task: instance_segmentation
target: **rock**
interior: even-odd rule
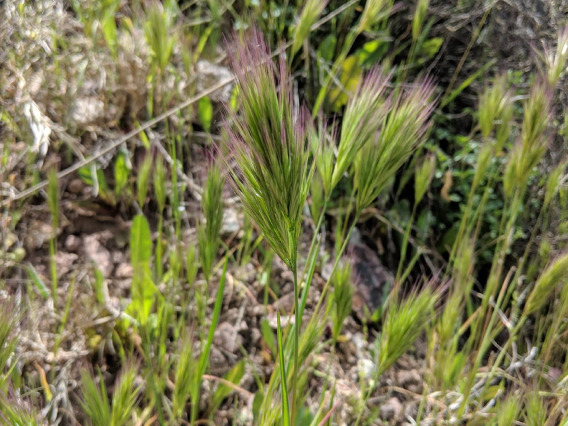
[[[380,417],[384,420],[390,420],[395,419],[399,416],[402,411],[403,407],[400,401],[396,397],[392,397],[385,403],[381,405],[380,410]]]
[[[81,246],[81,242],[82,242],[80,238],[74,235],[68,235],[65,241],[65,248],[71,252],[78,252]]]
[[[90,96],[92,97],[83,97],[75,100],[71,108],[71,119],[76,126],[82,127],[95,124],[104,118],[105,110],[105,106],[104,102],[96,97]]]
[[[77,178],[72,180],[71,180],[67,187],[67,190],[71,193],[75,194],[79,194],[82,193],[86,185],[84,183],[81,179]]]
[[[236,210],[231,208],[226,208],[223,213],[223,217],[222,222],[220,233],[224,236],[236,233],[237,232],[242,229],[242,225],[240,219],[239,221],[239,216]]]
[[[119,279],[125,279],[132,278],[133,274],[133,270],[132,266],[128,263],[120,263],[117,267],[115,273],[115,277]]]
[[[216,372],[219,371],[226,371],[228,367],[228,363],[223,354],[219,349],[212,345],[210,352],[209,360],[210,364],[211,370]]]
[[[55,260],[57,269],[57,276],[62,277],[68,273],[71,269],[73,265],[78,258],[77,254],[58,251],[55,256]]]
[[[375,376],[376,368],[375,364],[370,360],[368,359],[359,359],[357,365],[359,372],[359,374],[362,379],[369,380],[371,379]]]
[[[396,373],[396,379],[399,385],[404,388],[416,393],[422,393],[422,377],[415,368],[410,370],[401,370]]]
[[[285,314],[292,312],[292,310],[294,306],[294,293],[292,292],[281,297],[273,304],[274,308]]]
[[[104,277],[109,278],[112,272],[114,266],[112,260],[110,252],[101,244],[95,235],[89,235],[84,238],[84,247],[87,258],[94,263],[97,268],[102,272]]]
[[[197,91],[201,92],[231,78],[232,74],[228,68],[214,64],[205,60],[199,60],[196,65],[197,77]],[[233,84],[229,83],[219,90],[218,90],[210,95],[211,100],[218,102],[229,102],[232,90]]]
[[[233,325],[228,322],[222,322],[217,328],[215,332],[213,341],[216,346],[225,350],[230,353],[235,353],[243,342],[242,338]]]
[[[49,239],[53,237],[55,233],[53,229],[50,224],[40,221],[36,220],[32,220],[30,223],[25,236],[25,246],[29,249],[37,249],[42,247]]]
[[[293,325],[295,323],[295,319],[294,315],[282,315],[280,316],[281,324],[282,328],[285,328],[289,323]],[[272,329],[277,330],[277,315],[274,311],[273,313],[269,313],[266,317],[269,324]]]
[[[366,312],[373,313],[382,306],[394,282],[394,275],[383,266],[376,252],[363,244],[350,244],[347,250],[348,256],[352,259],[353,269],[353,279],[356,289],[353,299],[353,310],[357,313],[360,318],[364,318]]]

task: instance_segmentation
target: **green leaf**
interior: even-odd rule
[[[102,271],[96,267],[95,272],[95,280],[93,284],[93,287],[95,291],[95,295],[98,302],[102,305],[104,305],[105,301],[105,297],[104,278]]]
[[[234,85],[234,87],[232,91],[230,101],[229,100],[230,109],[231,111],[235,111],[237,107],[238,103],[239,91],[239,87],[238,85]]]
[[[28,275],[33,284],[37,288],[41,295],[44,299],[48,299],[50,293],[46,285],[37,273],[37,272],[31,263],[28,263],[27,268]]]
[[[116,57],[118,53],[117,48],[117,31],[115,17],[115,11],[113,8],[109,8],[104,15],[103,19],[101,21],[101,25],[104,35],[105,40],[113,56]]]
[[[120,151],[115,161],[114,166],[114,172],[115,186],[114,190],[116,195],[120,194],[126,185],[131,170],[130,163],[128,160],[128,155],[125,151]]]
[[[464,90],[474,81],[481,75],[497,61],[494,59],[486,64],[475,72],[463,82],[459,87],[455,89],[447,96],[443,99],[439,107],[442,108],[449,104],[452,101]]]
[[[366,43],[359,49],[357,50],[355,54],[358,60],[358,62],[361,66],[366,67],[374,65],[379,62],[382,57],[388,52],[389,42],[379,39],[376,40],[373,40]]]
[[[317,55],[322,59],[327,62],[331,62],[333,59],[335,50],[337,43],[337,39],[335,35],[329,34],[319,45],[317,51]]]
[[[134,269],[131,292],[132,296],[132,303],[126,308],[126,313],[137,319],[143,327],[146,324],[150,315],[157,291],[153,281],[152,282],[150,268],[146,265]]]
[[[152,167],[152,161],[153,157],[151,155],[147,154],[142,164],[138,173],[137,182],[137,195],[139,206],[142,207],[145,203],[149,184],[150,174]]]
[[[151,259],[152,247],[150,228],[147,220],[144,215],[139,214],[134,219],[132,223],[130,245],[132,266],[135,268],[144,264],[148,265]]]
[[[152,307],[157,290],[151,278],[151,274],[149,265],[152,253],[152,245],[150,229],[147,219],[142,215],[137,215],[132,222],[130,245],[131,255],[131,261],[134,272],[132,282],[132,302],[127,309],[127,313],[138,319],[143,326],[146,323]]]
[[[342,66],[342,71],[339,80],[341,87],[335,87],[329,91],[329,101],[334,111],[338,111],[342,106],[346,105],[349,99],[349,95],[354,92],[361,77],[362,69],[355,55],[351,55],[344,60]]]
[[[420,51],[423,56],[427,59],[432,59],[438,52],[441,47],[444,40],[442,37],[434,37],[425,41],[422,45]]]
[[[210,98],[208,96],[201,98],[198,102],[198,114],[199,120],[201,124],[206,131],[210,131],[212,120],[213,113],[213,109],[212,104]]]
[[[262,317],[260,328],[263,340],[266,345],[272,354],[276,354],[277,352],[276,339],[267,319]]]

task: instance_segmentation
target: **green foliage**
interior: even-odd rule
[[[352,267],[349,262],[345,262],[337,269],[332,281],[334,290],[332,294],[333,306],[334,306],[331,312],[332,322],[332,335],[334,340],[337,341],[341,331],[345,318],[351,313],[352,301],[354,290],[352,279]]]
[[[281,383],[282,389],[282,422],[284,426],[290,426],[291,422],[291,417],[289,405],[289,398],[287,388],[287,378],[286,365],[284,356],[282,334],[282,330],[280,318],[280,315],[277,311],[277,328],[279,361],[278,363],[280,374]]]
[[[134,273],[132,280],[132,301],[127,311],[143,325],[146,323],[150,314],[155,297],[156,289],[151,277],[150,268],[150,264],[152,253],[152,242],[149,224],[146,218],[142,215],[137,215],[134,219],[132,223],[130,242],[131,262]]]
[[[566,164],[560,151],[547,156],[550,141],[566,135],[558,120],[553,89],[564,76],[568,55],[568,28],[560,31],[555,49],[545,49],[540,77],[527,79],[521,70],[497,76],[473,103],[473,83],[492,68],[495,61],[459,64],[432,120],[434,88],[421,79],[427,60],[446,61],[448,41],[435,18],[428,19],[429,0],[396,4],[390,0],[299,2],[263,0],[229,1],[197,0],[181,10],[176,1],[134,2],[73,0],[73,26],[89,38],[53,31],[52,40],[43,41],[43,28],[8,33],[26,46],[8,52],[0,92],[10,98],[14,80],[23,99],[30,94],[49,115],[56,133],[46,158],[75,166],[91,147],[89,135],[107,135],[92,125],[84,129],[56,122],[75,108],[74,100],[98,81],[96,97],[104,101],[106,118],[114,115],[115,100],[105,92],[119,93],[121,114],[112,120],[113,131],[125,131],[141,118],[136,104],[147,100],[147,115],[183,100],[186,106],[151,123],[156,139],[143,132],[134,144],[123,144],[114,159],[95,153],[77,173],[92,191],[74,192],[66,179],[59,181],[51,169],[44,185],[52,226],[49,264],[52,289],[31,253],[24,285],[18,292],[17,307],[27,314],[43,303],[54,317],[40,326],[47,377],[38,365],[39,386],[27,358],[17,359],[16,332],[37,321],[21,321],[12,308],[3,308],[0,322],[0,423],[29,425],[72,417],[73,405],[61,409],[65,368],[60,368],[65,339],[85,323],[82,315],[77,328],[76,303],[97,299],[87,314],[89,347],[99,349],[106,380],[114,361],[123,366],[110,393],[102,377],[84,373],[79,398],[88,424],[200,424],[234,402],[234,413],[250,401],[256,424],[335,424],[354,411],[357,423],[375,423],[379,411],[368,402],[377,395],[378,378],[424,333],[428,350],[423,399],[415,423],[461,419],[472,424],[562,424],[566,377],[553,377],[565,369],[568,298],[568,265],[565,248]],[[366,337],[379,333],[373,347],[374,372],[361,383],[363,397],[339,398],[336,371],[320,363],[329,356],[335,366],[343,323],[350,314],[353,295],[350,266],[341,262],[355,225],[386,250],[379,255],[385,266],[399,265],[393,289]],[[242,38],[240,45],[227,48],[238,81],[228,100],[224,132],[209,139],[227,142],[221,149],[233,185],[247,212],[244,228],[221,244],[224,170],[210,169],[203,188],[197,231],[183,229],[186,223],[195,223],[195,201],[201,194],[191,177],[202,133],[194,133],[190,123],[198,122],[207,133],[217,133],[217,93],[200,93],[202,82],[194,80],[196,60],[206,57],[217,64],[219,35],[233,25]],[[63,274],[55,268],[58,226],[66,233],[75,213],[91,206],[131,222],[130,252],[133,275],[129,295],[107,288],[102,271]],[[293,274],[294,307],[284,328],[278,312],[276,334],[266,314],[256,318],[265,362],[260,374],[244,346],[242,356],[223,378],[206,375],[218,323],[233,320],[235,297],[263,298],[265,312],[271,313],[271,299],[286,295],[273,283],[272,260],[275,251]],[[1,160],[3,225],[35,233],[21,214],[42,207],[12,199],[43,174],[39,155],[9,144],[27,136],[9,99],[0,115],[8,133]],[[0,267],[2,296],[13,289],[30,241],[15,241],[1,229],[0,250],[14,254]],[[439,273],[445,296],[430,288],[402,297],[410,280],[421,280]],[[240,31],[253,23],[262,27],[271,49],[281,46],[282,58],[276,63],[262,35]],[[36,41],[50,58],[30,68],[26,56]],[[252,372],[257,389],[254,401],[238,386],[246,371]],[[333,263],[330,279],[317,287],[315,308],[312,282],[327,262]],[[74,278],[89,280],[95,296],[79,294]],[[215,288],[217,256],[227,251],[219,288]],[[311,211],[310,241],[301,240],[307,206]],[[25,18],[31,6],[20,1],[10,18]],[[252,287],[240,274],[250,262],[256,269]],[[301,105],[314,99],[315,126]],[[33,92],[35,67],[43,70],[38,96]],[[476,31],[466,54],[485,45]],[[230,311],[223,313],[225,280],[230,288]],[[131,165],[139,144],[147,149],[144,159]],[[55,88],[55,102],[45,101],[44,88]],[[127,362],[132,352],[140,355],[139,365]],[[331,339],[323,339],[325,325],[331,323]],[[461,83],[454,78],[468,68],[469,73]],[[21,162],[31,171],[16,176]],[[320,111],[334,112],[333,125]],[[66,288],[65,307],[56,298]],[[125,244],[117,236],[113,254]],[[522,387],[529,372],[533,384]],[[244,302],[238,316],[251,309]]]
[[[147,154],[144,159],[140,168],[138,174],[136,181],[137,185],[137,200],[140,207],[143,207],[146,201],[148,191],[149,187],[150,176],[152,168],[153,157],[151,155]]]
[[[524,312],[525,315],[530,315],[542,308],[549,299],[555,288],[568,285],[568,254],[565,254],[557,259],[546,269],[541,274],[527,300]]]
[[[98,378],[99,384],[96,383],[97,379],[93,375],[86,372],[82,372],[82,386],[83,396],[82,405],[86,415],[94,426],[122,426],[127,424],[131,421],[140,388],[135,382],[138,371],[136,365],[130,364],[122,369],[113,391],[112,398],[109,403],[107,392],[102,375],[100,373]]]
[[[198,101],[198,117],[201,124],[206,131],[211,131],[211,126],[213,115],[213,107],[210,98],[206,96],[202,98]]]
[[[169,64],[173,51],[174,45],[176,41],[176,37],[172,33],[172,26],[175,19],[174,9],[168,6],[174,2],[166,2],[166,8],[159,1],[153,1],[149,7],[146,14],[147,20],[144,27],[145,37],[151,51],[152,62],[152,66],[163,74],[167,65]]]
[[[430,100],[434,89],[430,83],[426,82],[415,86],[406,93],[400,92],[395,94],[391,102],[391,107],[384,119],[378,122],[378,129],[379,134],[377,139],[368,141],[357,155],[353,166],[354,172],[354,188],[356,195],[356,211],[360,212],[371,204],[395,174],[410,157],[414,151],[426,141],[427,131],[431,124],[429,117],[433,109],[433,105]]]
[[[327,0],[307,0],[305,3],[298,21],[294,29],[292,40],[292,52],[291,56],[293,56],[297,53],[308,36],[310,32],[310,29],[319,17],[327,5]]]
[[[181,419],[185,410],[186,403],[190,396],[192,390],[193,384],[196,380],[197,370],[197,363],[195,362],[192,337],[193,336],[189,335],[180,341],[179,347],[177,353],[177,359],[174,371],[174,387],[172,401],[172,411],[176,419]]]
[[[233,391],[233,389],[225,383],[232,383],[237,385],[243,377],[245,373],[245,367],[244,360],[240,360],[224,377],[224,382],[221,382],[215,391],[211,399],[211,413],[215,413],[221,405],[222,401],[228,397]]]
[[[321,160],[317,162],[327,196],[339,182],[345,173],[353,164],[358,153],[366,146],[372,145],[375,134],[388,112],[389,103],[386,99],[385,89],[390,76],[385,76],[377,69],[370,73],[359,87],[355,95],[348,104],[345,110],[344,120],[341,129],[341,133],[337,150],[337,160],[332,168],[332,150],[328,155],[329,159],[324,163],[326,167],[320,166]],[[326,156],[326,149],[331,150],[325,147],[322,155]]]
[[[211,276],[219,245],[219,235],[222,224],[223,216],[223,209],[222,194],[225,181],[217,166],[212,166],[209,170],[207,176],[202,197],[201,204],[205,220],[205,224],[201,224],[198,228],[199,256],[202,268],[206,279],[209,280]]]
[[[375,351],[376,373],[377,377],[381,375],[394,364],[395,361],[410,348],[429,323],[433,317],[434,313],[433,309],[441,294],[435,292],[428,287],[420,291],[414,291],[404,300],[400,301],[391,299],[386,314],[380,335],[375,342]]]
[[[93,425],[96,426],[110,425],[111,423],[112,411],[109,402],[105,385],[101,375],[99,375],[99,384],[97,385],[95,376],[84,371],[82,374],[82,393],[83,397],[82,404],[85,413]]]

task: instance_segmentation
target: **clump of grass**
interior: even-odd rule
[[[138,398],[140,387],[136,382],[138,371],[137,364],[131,363],[123,367],[118,378],[110,402],[107,395],[107,390],[102,375],[99,375],[99,383],[97,386],[95,377],[91,373],[83,372],[82,377],[82,382],[83,396],[82,405],[86,414],[95,426],[101,426],[105,425],[118,426],[129,424],[132,418]]]
[[[358,31],[360,33],[371,29],[372,26],[382,21],[386,17],[390,14],[393,7],[394,1],[392,0],[371,0],[367,1],[359,22]]]
[[[434,308],[441,294],[428,287],[420,291],[413,291],[408,297],[400,301],[392,299],[389,305],[379,338],[375,341],[376,353],[377,376],[381,375],[395,363],[397,359],[411,347],[435,314]],[[390,296],[396,297],[396,293]]]
[[[350,313],[352,308],[352,300],[354,291],[354,287],[352,281],[352,264],[348,261],[342,263],[340,267],[338,267],[333,277],[332,276],[333,290],[332,296],[333,307],[331,312],[332,326],[332,336],[334,341],[336,342],[341,332],[344,321]]]
[[[214,264],[219,246],[219,234],[221,229],[223,217],[223,208],[222,193],[225,181],[218,167],[214,164],[208,171],[201,202],[205,223],[198,226],[199,257],[206,280],[209,281],[212,273]]]
[[[413,291],[405,300],[397,300],[397,291],[391,294],[391,300],[389,304],[380,334],[374,343],[375,373],[374,371],[375,381],[368,389],[364,398],[365,403],[370,396],[379,377],[393,365],[413,344],[433,318],[435,313],[434,308],[441,295],[440,291],[435,291],[429,286],[420,291]],[[363,412],[363,408],[359,411],[355,426],[360,423]]]

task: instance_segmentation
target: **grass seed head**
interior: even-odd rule
[[[360,33],[370,30],[372,26],[379,23],[390,15],[393,8],[394,0],[367,0],[359,24],[357,31]]]
[[[360,151],[376,134],[378,128],[384,119],[388,112],[389,101],[387,100],[385,92],[390,78],[390,74],[384,74],[380,69],[375,68],[361,82],[354,96],[347,106],[345,111],[337,153],[337,158],[331,181],[331,190],[335,187],[352,164],[356,156]]]
[[[431,125],[430,117],[434,107],[433,97],[434,87],[430,80],[426,80],[414,86],[409,91],[394,93],[391,108],[379,127],[376,137],[366,143],[356,156],[354,164],[354,187],[356,191],[356,208],[358,212],[369,206],[385,187],[390,180],[415,151],[420,146],[426,141],[427,131]]]
[[[532,87],[528,98],[524,106],[524,117],[521,131],[520,140],[514,146],[511,152],[504,174],[504,187],[506,196],[511,196],[517,190],[525,188],[527,184],[533,169],[539,162],[546,151],[550,136],[547,131],[550,120],[552,95],[545,82],[541,80],[535,83]]]
[[[415,204],[419,204],[422,199],[426,193],[429,187],[435,172],[436,164],[436,157],[433,155],[428,155],[418,164],[415,175]]]
[[[298,52],[304,41],[308,36],[311,28],[326,7],[328,2],[327,0],[307,0],[305,4],[294,31],[292,49],[292,57]]]
[[[433,291],[429,286],[421,291],[416,291],[412,293],[403,301],[393,300],[388,308],[381,333],[375,344],[375,351],[377,367],[377,371],[379,376],[388,369],[410,348],[432,318],[434,313],[434,308],[440,296],[441,293]]]
[[[545,52],[545,58],[547,69],[547,80],[551,88],[555,87],[566,68],[566,63],[568,59],[568,25],[560,30],[558,36],[556,50],[553,52]]]
[[[219,243],[219,236],[222,224],[223,216],[223,207],[222,194],[225,182],[224,178],[216,165],[209,167],[205,184],[201,203],[205,221],[205,224],[201,224],[198,228],[199,252],[201,264],[206,277],[208,280],[212,272],[218,249]]]
[[[300,232],[303,210],[310,185],[312,170],[309,166],[309,149],[306,128],[310,121],[306,109],[295,107],[292,96],[291,78],[282,58],[278,70],[272,61],[263,38],[258,30],[253,29],[245,40],[235,43],[237,48],[229,47],[235,51],[230,60],[235,74],[241,99],[240,114],[229,113],[232,123],[227,129],[226,157],[230,155],[237,165],[231,169],[232,184],[243,204],[245,210],[256,223],[273,249],[291,269],[296,269],[297,244]]]
[[[527,300],[524,312],[527,316],[538,311],[545,305],[554,289],[560,286],[568,285],[568,254],[564,254],[564,255],[556,259],[540,276]]]

